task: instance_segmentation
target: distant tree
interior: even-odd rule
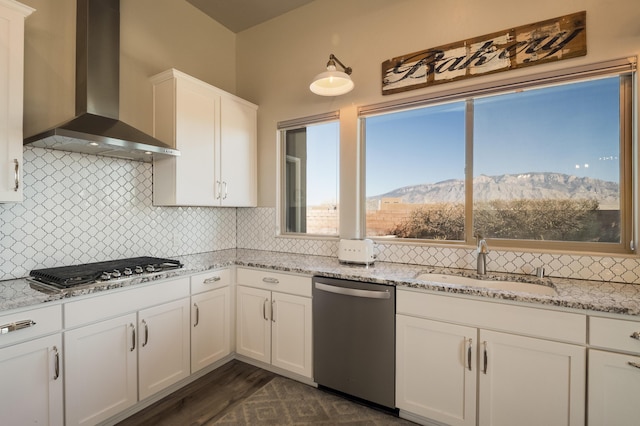
[[[619,223],[599,210],[599,201],[588,199],[573,200],[569,199],[543,199],[541,200],[498,200],[476,203],[474,207],[474,229],[486,237],[497,238],[566,241],[598,241],[611,242],[619,240]],[[434,203],[415,209],[407,219],[395,225],[388,233],[403,238],[454,240],[464,240],[464,206],[460,203]]]
[[[413,211],[408,219],[398,224],[387,233],[403,238],[431,239],[450,240],[460,240],[464,238],[464,206],[460,203],[437,203],[423,206]]]

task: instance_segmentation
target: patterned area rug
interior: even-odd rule
[[[339,424],[348,425],[413,425],[414,423],[406,421],[354,402],[349,401],[315,388],[283,377],[276,377],[232,410],[216,421],[213,425],[253,426],[258,425],[335,425]]]

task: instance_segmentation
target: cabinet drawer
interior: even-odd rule
[[[397,290],[397,313],[461,324],[543,338],[581,344],[586,344],[586,316],[580,314],[490,302],[486,302],[449,296],[443,296],[413,291]]]
[[[4,346],[25,340],[30,339],[61,330],[62,326],[62,322],[61,305],[55,305],[18,312],[0,316],[0,334],[0,346]],[[12,323],[21,323],[27,326],[10,331]]]
[[[213,270],[198,274],[191,277],[191,294],[195,294],[224,287],[229,286],[231,281],[229,269],[222,269],[218,270]]]
[[[640,354],[640,322],[598,317],[590,317],[589,322],[589,344],[598,347]]]
[[[311,297],[312,290],[311,281],[311,277],[307,277],[298,275],[294,275],[265,270],[237,268],[237,284],[242,285],[276,291],[308,297]]]
[[[65,329],[131,312],[148,307],[189,296],[189,278],[185,277],[156,283],[147,286],[118,291],[99,293],[94,297],[64,304],[65,324]]]

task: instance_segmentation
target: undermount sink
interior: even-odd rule
[[[557,292],[554,288],[546,285],[540,284],[512,281],[493,280],[487,279],[487,280],[455,275],[449,275],[438,273],[425,273],[417,275],[415,279],[444,284],[451,284],[471,287],[501,290],[516,292],[521,292],[540,295],[556,296]]]

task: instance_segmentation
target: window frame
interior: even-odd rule
[[[492,247],[504,249],[521,249],[543,251],[553,250],[575,252],[592,252],[600,254],[636,254],[636,243],[638,236],[638,230],[634,219],[638,217],[638,179],[637,175],[638,155],[634,115],[637,78],[636,68],[637,58],[631,57],[622,59],[509,79],[491,83],[484,83],[366,106],[358,107],[358,116],[360,132],[363,137],[359,142],[362,148],[361,167],[362,192],[360,203],[363,207],[358,214],[363,232],[366,233],[366,194],[364,189],[366,172],[366,140],[364,139],[367,117],[431,106],[454,101],[466,101],[465,184],[465,222],[464,241],[451,241],[403,238],[395,239],[368,237],[384,243],[422,244],[452,246],[475,246],[473,215],[473,98],[512,92],[520,89],[524,90],[544,87],[614,75],[620,76],[620,155],[623,157],[620,164],[620,186],[621,242],[615,243],[571,242],[487,238],[488,244]]]
[[[286,182],[287,158],[285,145],[286,141],[286,132],[299,129],[306,128],[313,125],[335,122],[340,123],[340,111],[334,111],[330,112],[283,121],[277,123],[277,134],[276,141],[277,171],[276,194],[277,201],[276,212],[276,236],[290,238],[337,239],[340,235],[340,218],[338,218],[338,225],[337,234],[318,234],[303,232],[288,232],[286,222],[287,216],[285,211],[286,205],[286,192],[285,188]],[[340,149],[340,141],[338,140],[338,149]],[[338,170],[341,165],[337,164]],[[340,205],[340,199],[337,204]]]

